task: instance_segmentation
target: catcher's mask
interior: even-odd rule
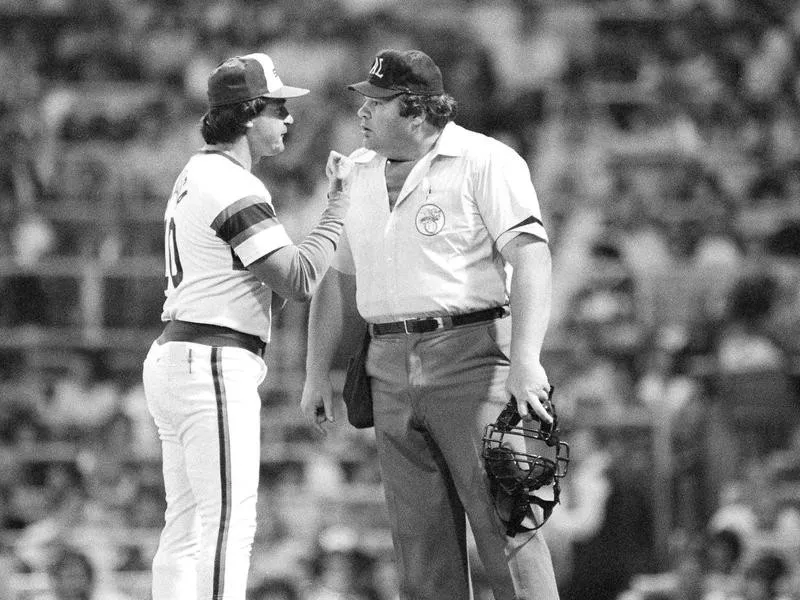
[[[547,411],[553,418],[552,424],[544,423],[535,416],[533,422],[518,427],[521,418],[517,409],[516,401],[512,396],[495,423],[487,425],[484,432],[482,456],[490,484],[490,489],[498,515],[506,527],[506,534],[512,537],[521,532],[539,529],[548,519],[559,500],[560,492],[559,480],[566,475],[569,461],[569,445],[559,440],[558,422],[552,399],[553,389],[551,385],[548,400],[544,403]],[[551,500],[534,495],[534,491],[549,485],[554,486]],[[550,456],[529,453],[534,442],[544,443],[542,450]],[[534,514],[532,504],[542,508],[541,520]],[[527,517],[531,526],[523,525]]]

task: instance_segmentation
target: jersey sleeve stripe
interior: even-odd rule
[[[211,225],[217,236],[228,243],[231,243],[233,239],[243,234],[250,228],[261,223],[270,221],[277,223],[275,212],[270,205],[261,198],[254,196],[250,196],[237,201],[218,214]]]
[[[537,225],[544,226],[541,220],[533,216],[531,216],[510,228],[511,229],[515,229],[524,227],[528,225],[535,224],[539,224]]]
[[[243,242],[260,233],[272,229],[281,227],[282,224],[275,218],[268,220],[264,220],[253,224],[231,239],[227,241],[231,247],[236,248]]]
[[[266,232],[262,232],[257,235],[250,236],[235,247],[235,251],[245,266],[249,266],[254,261],[278,249],[291,244],[291,240],[282,225],[279,224],[277,227],[271,228]]]

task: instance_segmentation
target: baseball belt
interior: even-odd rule
[[[171,341],[189,342],[212,346],[238,347],[249,351],[259,356],[263,356],[266,345],[258,336],[244,333],[227,327],[209,324],[205,324],[176,320],[172,320],[167,322],[161,335],[157,341],[161,344]]]
[[[373,337],[377,336],[395,334],[425,333],[440,330],[450,329],[455,327],[489,321],[510,315],[509,306],[505,305],[474,312],[436,317],[428,317],[404,320],[394,322],[369,324],[370,332]]]

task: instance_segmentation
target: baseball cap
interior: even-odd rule
[[[358,92],[365,96],[375,98],[384,98],[406,93],[422,95],[439,95],[444,93],[441,71],[431,58],[420,50],[399,51],[391,49],[387,49],[379,52],[375,57],[366,80],[361,82],[348,85],[348,89]]]
[[[247,55],[233,57],[224,61],[213,70],[208,80],[208,96],[210,108],[251,100],[259,97],[280,98],[289,98],[301,96],[307,94],[310,90],[284,85],[278,75],[275,67],[270,57],[262,52]]]

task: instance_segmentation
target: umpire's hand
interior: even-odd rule
[[[535,418],[531,413],[531,409],[542,423],[552,423],[552,416],[547,412],[545,405],[548,400],[550,385],[545,370],[539,362],[533,361],[526,363],[522,361],[513,361],[511,366],[506,384],[506,390],[510,397],[516,398],[518,411],[523,421],[531,421]]]
[[[333,388],[330,377],[328,375],[312,379],[307,379],[304,386],[300,405],[301,411],[309,423],[313,426],[315,430],[324,435],[326,434],[323,424],[327,422],[335,422],[335,412],[333,400]]]

